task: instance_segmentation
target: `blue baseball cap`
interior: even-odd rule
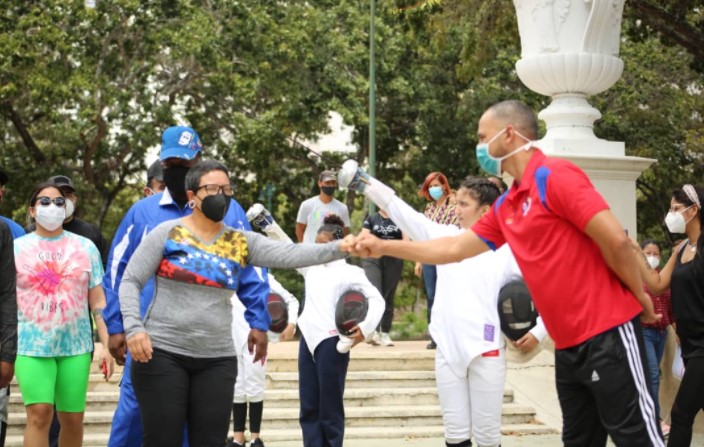
[[[178,158],[187,160],[191,160],[197,157],[199,153],[204,149],[197,133],[192,128],[184,126],[174,126],[168,128],[163,132],[162,139],[162,145],[160,155],[160,160],[165,160],[169,158]]]

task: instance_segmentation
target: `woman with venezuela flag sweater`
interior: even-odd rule
[[[231,335],[232,315],[230,297],[236,292],[246,307],[245,317],[259,321],[268,329],[270,318],[267,313],[266,300],[253,299],[246,289],[259,280],[253,266],[283,268],[305,267],[342,258],[344,242],[293,245],[269,240],[255,233],[236,230],[223,224],[232,191],[227,169],[216,161],[203,161],[191,168],[186,177],[186,188],[192,215],[160,224],[145,237],[130,260],[125,272],[119,293],[128,347],[133,359],[132,379],[142,418],[145,447],[171,447],[182,444],[184,423],[188,423],[189,446],[220,446],[226,440],[237,369],[236,351]],[[155,296],[143,320],[139,311],[139,291],[153,275],[156,281]],[[249,336],[250,353],[257,344],[255,362],[266,356],[266,331],[252,329]]]

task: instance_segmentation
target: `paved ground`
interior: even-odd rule
[[[345,442],[345,447],[445,447],[444,439],[440,438],[418,438],[420,439],[398,440],[353,440]],[[526,436],[520,437],[504,436],[502,439],[502,447],[560,447],[563,445],[559,435],[540,435],[538,436]],[[700,447],[704,446],[704,435],[696,435],[691,445],[693,447]],[[266,443],[266,447],[299,447],[290,443]],[[608,446],[614,446],[610,442]]]
[[[554,355],[549,350],[545,350],[526,363],[508,363],[506,386],[514,390],[516,402],[534,407],[537,414],[537,419],[549,426],[560,431],[562,420],[554,382]],[[345,447],[414,447],[445,446],[443,438],[418,438],[399,440],[350,440],[345,442]],[[562,446],[560,435],[503,436],[502,447],[553,447]],[[355,347],[351,352],[352,356],[371,350],[391,349],[397,351],[416,351],[424,349],[427,341],[408,341],[389,348],[375,347],[365,344]],[[297,343],[270,344],[270,355],[295,355],[298,345]],[[299,447],[293,442],[268,442],[266,447]],[[692,444],[693,447],[704,447],[704,434],[695,434]],[[266,434],[262,433],[263,439],[266,440]]]

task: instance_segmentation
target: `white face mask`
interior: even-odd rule
[[[68,218],[72,216],[75,210],[75,207],[71,199],[66,199],[65,210],[66,218]]]
[[[36,212],[35,218],[38,224],[48,231],[53,231],[61,227],[66,215],[66,209],[63,207],[59,207],[52,203],[50,206],[39,206],[35,208]]]
[[[670,233],[678,233],[680,234],[685,233],[686,222],[682,213],[692,207],[691,206],[677,212],[669,211],[665,219],[665,223]]]
[[[654,269],[658,267],[660,263],[660,259],[658,257],[650,255],[648,255],[647,254],[646,259],[651,268]]]

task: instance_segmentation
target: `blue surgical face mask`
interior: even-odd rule
[[[428,192],[431,198],[436,201],[440,199],[443,195],[443,188],[440,186],[433,186],[428,189]]]
[[[506,128],[504,128],[493,137],[487,143],[481,143],[476,146],[476,155],[479,165],[483,170],[491,175],[497,176],[501,176],[501,161],[506,159],[522,150],[529,148],[532,142],[521,134],[514,130],[517,135],[527,141],[528,143],[518,148],[512,152],[500,158],[495,158],[490,154],[489,149],[490,144],[505,132]]]

